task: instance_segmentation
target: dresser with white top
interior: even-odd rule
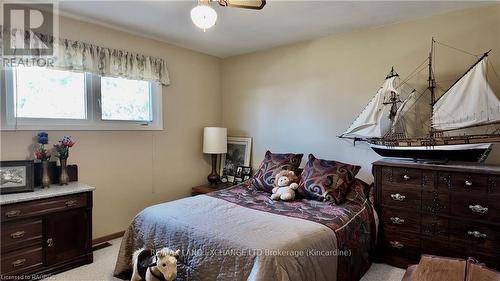
[[[1,279],[18,280],[25,280],[40,279],[59,272],[93,262],[92,245],[92,194],[95,188],[78,182],[71,182],[66,186],[52,185],[47,189],[36,188],[34,192],[0,195],[1,249],[1,266],[0,271]]]

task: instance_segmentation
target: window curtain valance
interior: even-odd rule
[[[144,55],[121,50],[102,47],[83,42],[60,38],[56,40],[52,36],[40,34],[36,34],[39,39],[30,41],[35,41],[35,45],[42,45],[46,43],[53,43],[54,49],[54,64],[46,66],[62,70],[81,72],[89,72],[103,76],[114,77],[119,77],[136,80],[143,80],[159,82],[163,85],[170,85],[170,79],[166,63],[164,59]],[[9,39],[13,40],[34,38],[29,31],[23,32],[19,30],[4,31],[1,37],[9,31],[11,35]],[[39,56],[34,51],[31,56]]]

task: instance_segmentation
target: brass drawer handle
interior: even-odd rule
[[[405,196],[398,193],[394,194],[391,194],[391,198],[396,201],[402,201],[406,198]]]
[[[412,178],[408,175],[406,173],[403,177],[404,180],[407,181],[411,179]]]
[[[18,267],[24,265],[26,261],[26,259],[19,259],[11,263],[13,267]]]
[[[17,239],[21,238],[25,235],[25,231],[19,231],[15,232],[10,235],[12,239]]]
[[[52,247],[54,244],[54,242],[52,238],[48,238],[50,239],[47,239],[47,245],[48,247]]]
[[[5,213],[8,218],[19,216],[21,214],[21,210],[11,210],[13,211],[9,211]]]
[[[469,205],[469,208],[472,212],[484,214],[485,213],[489,210],[487,207],[484,207],[480,205]]]
[[[466,233],[470,236],[474,236],[476,238],[487,238],[487,235],[478,231],[469,231]]]
[[[390,244],[392,248],[400,249],[404,247],[404,244],[401,243],[397,241],[390,241]]]
[[[465,186],[467,187],[471,187],[473,184],[471,181],[467,180],[465,182]]]
[[[405,221],[405,220],[398,217],[392,217],[390,218],[393,224],[397,224],[400,225],[404,223]]]
[[[77,205],[77,201],[75,200],[69,200],[65,202],[66,207],[72,207]]]

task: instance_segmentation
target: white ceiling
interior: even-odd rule
[[[488,4],[488,2],[440,1],[398,1],[374,2],[350,1],[346,2],[326,1],[289,1],[269,0],[263,10],[259,11],[220,7],[216,4],[212,3],[218,14],[217,25],[205,32],[195,27],[190,18],[190,9],[196,5],[197,0],[173,1],[87,1],[60,1],[59,6],[61,11],[91,20],[143,35],[222,58],[307,40],[359,29],[383,25],[420,18],[475,6]]]

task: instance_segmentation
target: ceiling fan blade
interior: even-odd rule
[[[218,0],[218,1],[221,6],[228,7],[243,8],[248,9],[261,10],[266,4],[266,0]]]

